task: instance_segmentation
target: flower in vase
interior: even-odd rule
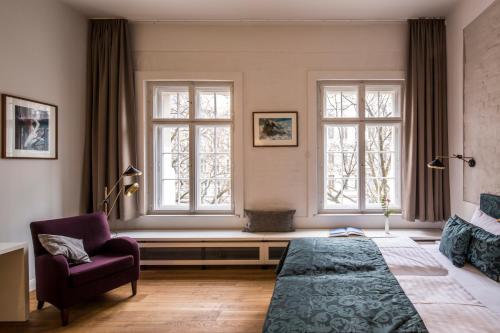
[[[381,198],[381,205],[383,212],[384,216],[388,218],[391,214],[392,212],[390,209],[390,199],[385,195],[384,194]]]

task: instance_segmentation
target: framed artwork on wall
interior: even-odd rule
[[[58,107],[55,105],[19,97],[3,94],[2,97],[2,131],[3,135],[2,150],[2,158],[30,159],[58,159],[58,150],[57,115]]]
[[[289,112],[283,111],[278,112],[253,112],[253,147],[298,147],[298,112],[294,111]]]

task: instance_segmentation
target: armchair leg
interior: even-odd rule
[[[67,326],[69,322],[69,310],[67,309],[61,309],[60,312],[61,318],[61,322],[62,326]]]
[[[137,293],[137,280],[131,282],[132,296],[135,296]]]
[[[41,310],[42,309],[44,305],[44,301],[38,301],[37,306],[37,310]]]

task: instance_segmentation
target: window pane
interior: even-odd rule
[[[231,147],[230,141],[231,137],[231,129],[228,125],[224,127],[218,127],[217,130],[217,134],[215,137],[216,141],[215,145],[215,149],[220,153],[230,153]]]
[[[366,86],[365,107],[365,114],[367,118],[380,117],[378,118],[400,117],[400,112],[399,101],[400,87],[398,86]]]
[[[227,179],[220,179],[218,180],[217,181],[217,193],[216,204],[220,206],[221,207],[231,207],[231,180]]]
[[[160,205],[159,209],[170,210],[186,210],[189,206],[189,181],[183,180],[173,180],[167,179],[161,181],[161,189],[162,195],[160,201]]]
[[[231,183],[232,173],[231,150],[231,125],[196,125],[197,157],[197,184],[198,188],[197,193],[197,209],[204,210],[230,210],[232,206],[232,190]]]
[[[391,201],[391,206],[399,207],[400,203],[399,182],[399,174],[398,170],[399,162],[399,125],[367,125],[365,133],[365,152],[366,204],[367,208],[377,209],[381,209],[381,200],[384,196]]]
[[[231,159],[230,154],[217,154],[216,157],[216,170],[215,170],[217,179],[218,178],[224,178],[229,179],[231,176]]]
[[[203,153],[214,153],[215,151],[215,143],[216,139],[215,132],[215,127],[209,127],[203,126],[205,127],[198,127],[198,138],[197,136],[198,144],[198,152]]]
[[[358,136],[358,129],[357,125],[325,125],[324,131],[325,135],[325,163],[324,178],[325,189],[324,198],[324,209],[355,209],[359,208],[359,189]]]
[[[358,90],[357,86],[350,86],[346,87],[324,87],[324,118],[354,118],[358,117]]]
[[[173,119],[189,119],[189,94],[188,87],[158,87],[154,89],[154,118]]]
[[[231,119],[231,92],[229,87],[208,87],[206,88],[196,88],[196,117],[199,119]]]
[[[366,192],[367,190],[366,204],[368,208],[378,209],[382,209],[381,205],[381,201],[382,195],[386,195],[386,198],[389,198],[390,201],[390,205],[395,207],[399,207],[399,204],[395,203],[394,199],[390,199],[391,198],[395,198],[396,192],[395,179],[389,178],[371,178],[366,180]],[[377,193],[377,195],[373,195],[373,193]]]
[[[210,179],[215,178],[215,154],[200,154],[198,155],[199,165],[199,174],[198,176],[202,179]]]
[[[189,127],[186,125],[156,125],[154,129],[155,135],[155,158],[158,168],[155,167],[156,191],[156,209],[167,210],[182,210],[189,209]]]

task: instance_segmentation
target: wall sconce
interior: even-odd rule
[[[463,155],[459,155],[453,154],[455,155],[447,156],[438,156],[433,160],[431,162],[427,164],[428,168],[441,170],[445,169],[445,166],[441,160],[442,159],[446,158],[451,159],[453,158],[461,160],[465,163],[470,167],[474,167],[476,165],[476,161],[471,157],[464,157]]]

